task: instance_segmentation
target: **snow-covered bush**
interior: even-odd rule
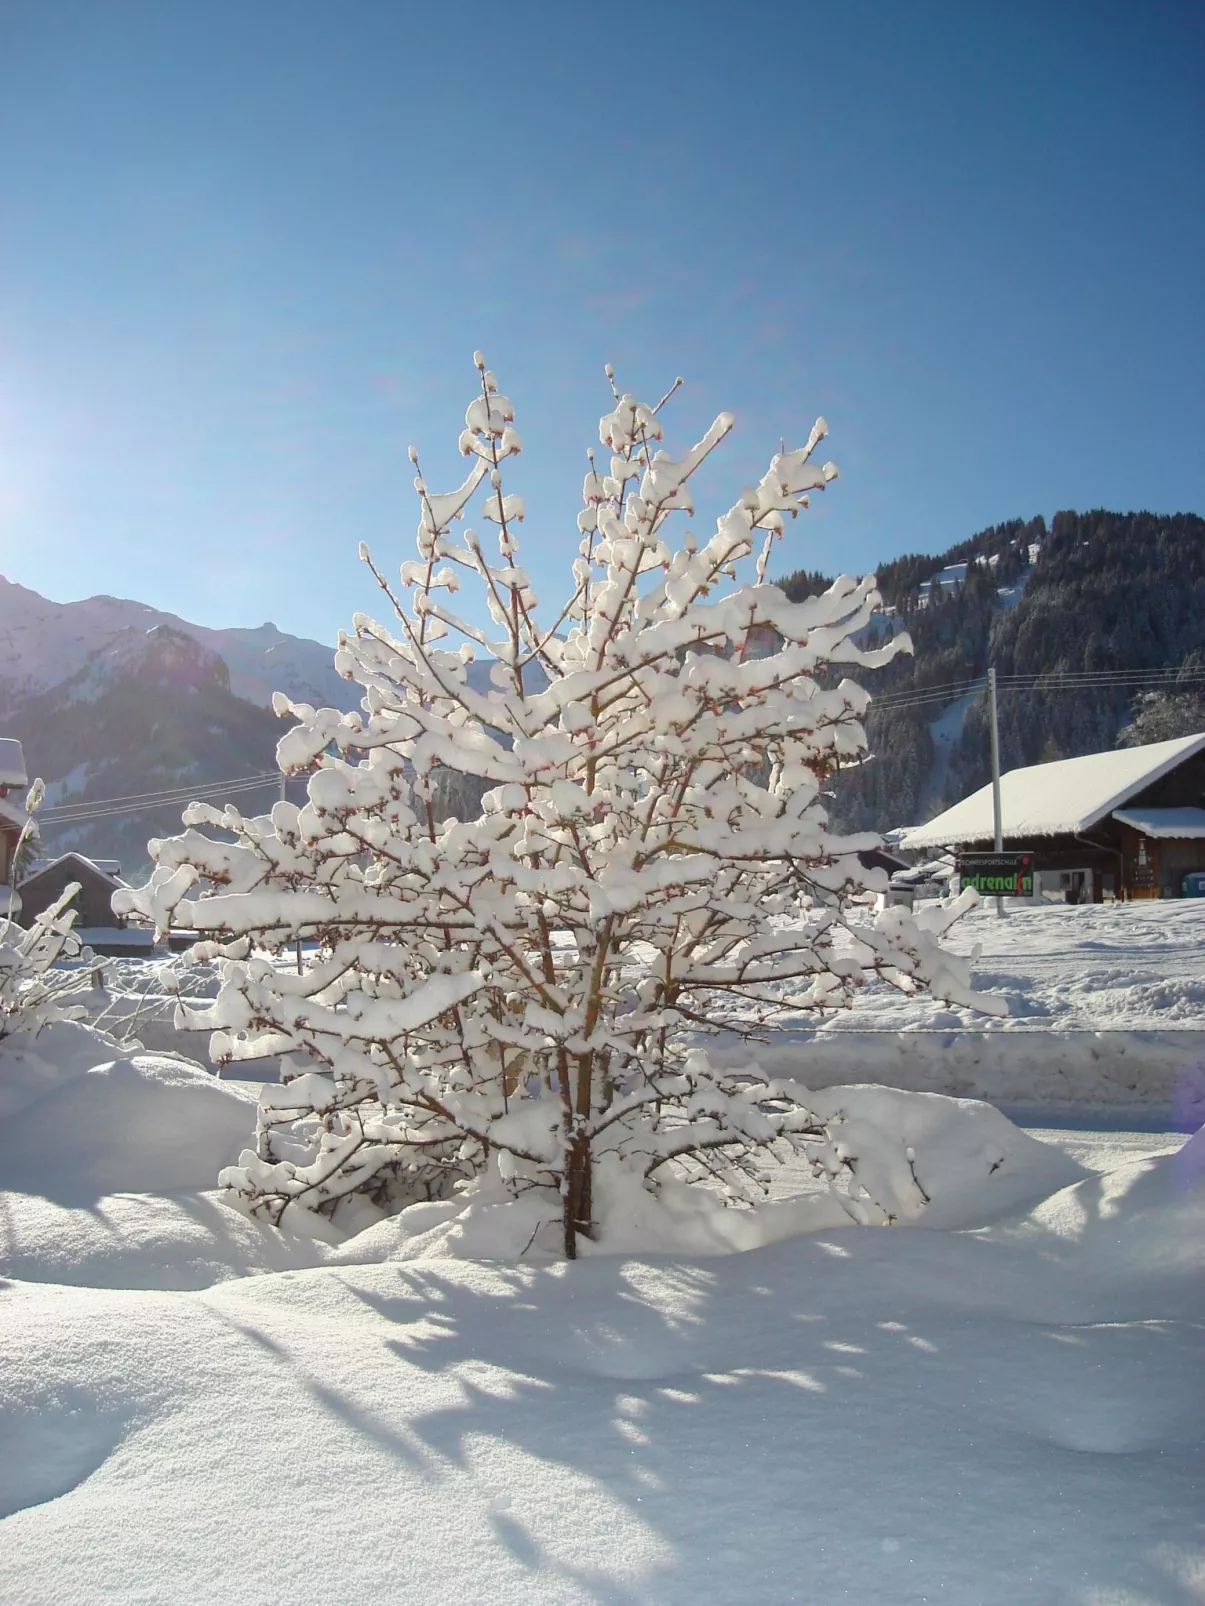
[[[968,976],[935,940],[958,907],[927,928],[898,909],[870,918],[858,852],[879,839],[830,835],[822,796],[825,776],[863,753],[866,692],[840,674],[845,666],[877,667],[908,646],[903,636],[872,650],[858,643],[879,601],[873,579],[839,578],[827,593],[794,605],[765,578],[773,540],[837,470],[814,462],[824,420],[721,516],[710,540],[670,539],[670,515],[692,513],[691,476],[733,427],[726,413],[680,458],[661,450],[661,411],[618,392],[599,429],[607,460],[590,458],[567,601],[542,613],[517,553],[524,503],[504,482],[520,443],[511,405],[478,355],[479,384],[459,446],[473,466],[457,490],[437,495],[419,472],[417,557],[402,564],[399,587],[360,549],[397,616],[389,629],[362,614],[337,646],[336,666],[365,689],[362,714],[276,701],[298,721],[277,747],[284,773],[310,772],[306,805],[280,801],[263,817],[193,804],[182,835],[149,845],[156,866],[147,887],[119,894],[114,906],[213,934],[194,957],[221,960],[220,994],[209,1008],[180,1007],[180,1025],[213,1028],[216,1058],[284,1055],[284,1084],[264,1092],[256,1147],[222,1177],[243,1209],[276,1222],[290,1204],[326,1213],[350,1228],[489,1169],[512,1193],[544,1189],[570,1257],[595,1221],[597,1188],[655,1190],[662,1175],[706,1181],[734,1200],[756,1197],[767,1165],[784,1145],[806,1145],[818,1166],[846,1174],[857,1161],[810,1113],[802,1087],[711,1065],[704,1039],[719,1028],[754,1033],[784,1008],[832,1011],[872,974],[970,1003]],[[482,801],[469,821],[442,818],[448,771],[465,778],[461,796]],[[480,491],[482,519],[497,526],[496,558],[474,530],[452,531]],[[492,629],[452,606],[462,578],[478,586]],[[750,558],[753,583],[737,584],[736,565]]]
[[[85,952],[72,927],[76,915],[67,908],[79,889],[78,883],[70,883],[54,904],[36,916],[27,930],[16,924],[13,913],[15,889],[10,883],[8,908],[0,930],[0,1040],[16,1032],[35,1034],[52,1021],[78,1018],[85,1012],[81,1006],[66,1003],[66,995],[79,987],[77,974],[52,968],[62,959],[77,959]],[[36,834],[36,814],[46,791],[40,779],[35,781],[26,799],[26,819],[13,855],[14,867],[24,860],[24,850]]]

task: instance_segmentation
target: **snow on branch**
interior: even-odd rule
[[[759,1032],[787,1010],[833,1011],[872,978],[974,1004],[967,974],[920,922],[895,909],[874,917],[857,853],[877,839],[835,836],[824,807],[826,776],[864,753],[867,695],[845,671],[882,665],[906,643],[862,644],[879,599],[873,578],[840,577],[827,592],[794,604],[765,578],[772,543],[838,471],[814,456],[828,429],[820,419],[801,448],[781,451],[700,542],[688,527],[693,476],[733,427],[725,413],[680,457],[665,448],[662,411],[618,390],[587,461],[577,552],[560,606],[541,611],[520,555],[524,500],[508,481],[521,446],[513,405],[477,353],[478,382],[458,445],[473,467],[454,491],[432,491],[413,451],[419,512],[415,550],[393,579],[363,550],[393,615],[386,626],[362,614],[339,640],[336,666],[364,688],[361,711],[350,715],[277,700],[297,721],[277,749],[283,771],[309,774],[305,805],[281,802],[259,817],[196,806],[182,835],[152,844],[155,868],[146,887],[119,894],[114,906],[202,932],[194,957],[219,961],[218,998],[183,1017],[214,1032],[214,1052],[230,1061],[283,1053],[286,1077],[262,1104],[257,1142],[221,1179],[242,1209],[278,1223],[285,1211],[316,1211],[351,1229],[423,1197],[441,1197],[489,1173],[511,1193],[549,1189],[568,1256],[596,1229],[595,1176],[656,1192],[668,1178],[700,1180],[737,1204],[757,1195],[776,1156],[802,1149],[825,1176],[850,1169],[800,1087],[714,1069],[702,1048],[716,1031]],[[462,619],[448,599],[475,585],[489,626]],[[489,541],[467,523],[475,505]]]
[[[18,1033],[34,1035],[53,1021],[81,1018],[87,1011],[67,1000],[80,987],[78,973],[60,968],[63,960],[87,958],[89,954],[72,929],[76,914],[68,907],[79,890],[79,883],[70,883],[51,906],[35,915],[27,928],[17,925],[14,916],[20,901],[10,880],[7,911],[0,925],[0,1039]],[[14,873],[28,843],[36,840],[36,817],[46,794],[42,779],[36,779],[25,800],[25,820],[12,855]]]

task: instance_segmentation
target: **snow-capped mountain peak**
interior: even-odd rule
[[[0,575],[0,709],[49,690],[72,679],[96,655],[118,641],[127,643],[119,653],[137,652],[132,643],[146,632],[164,628],[190,638],[226,663],[233,695],[266,707],[276,689],[306,701],[348,708],[354,706],[360,693],[335,673],[332,647],[285,633],[269,622],[254,628],[216,629],[191,622],[136,601],[101,595],[69,603],[57,603]]]

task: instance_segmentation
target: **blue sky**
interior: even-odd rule
[[[655,399],[678,373],[688,381],[667,417],[669,443],[685,445],[724,407],[739,427],[702,489],[700,529],[823,411],[842,478],[789,533],[780,566],[860,571],[905,550],[938,550],[999,519],[1093,506],[1205,511],[1205,8],[1199,4],[724,4],[460,6],[347,0],[5,0],[0,7],[0,573],[62,601],[101,592],[134,597],[211,625],[262,623],[326,639],[379,596],[354,555],[360,538],[390,567],[411,553],[415,519],[406,446],[415,441],[433,486],[459,477],[456,444],[480,346],[515,404],[525,446],[510,485],[527,499],[525,562],[549,601],[572,559],[584,452],[608,399],[601,365],[612,360],[623,387]]]

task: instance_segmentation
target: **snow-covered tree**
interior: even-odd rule
[[[752,1035],[782,1010],[833,1011],[870,976],[970,1003],[967,974],[935,941],[948,910],[928,929],[899,909],[871,916],[857,852],[878,839],[830,835],[824,805],[824,777],[863,752],[866,695],[842,670],[879,665],[908,646],[904,636],[872,651],[857,644],[879,601],[873,579],[840,578],[824,593],[794,604],[765,579],[774,539],[837,470],[814,459],[827,427],[819,420],[801,449],[780,452],[701,543],[687,530],[671,541],[671,518],[692,514],[691,477],[733,427],[726,413],[681,457],[662,450],[661,409],[617,391],[599,430],[605,458],[590,456],[567,600],[541,612],[517,550],[525,504],[505,483],[520,444],[512,407],[478,353],[479,384],[459,443],[472,468],[455,491],[434,493],[417,467],[417,556],[401,565],[399,586],[360,548],[396,616],[388,627],[362,614],[338,643],[336,666],[365,689],[360,714],[276,701],[296,722],[277,747],[284,773],[310,772],[305,806],[283,801],[257,818],[194,803],[182,835],[149,844],[156,866],[146,887],[117,895],[115,906],[211,934],[194,955],[220,961],[220,994],[208,1009],[181,1008],[182,1023],[214,1029],[213,1053],[225,1060],[284,1055],[283,1085],[265,1091],[256,1146],[221,1178],[244,1210],[277,1223],[289,1207],[316,1210],[351,1228],[487,1170],[511,1192],[545,1189],[570,1258],[597,1222],[601,1190],[657,1187],[665,1175],[711,1182],[734,1200],[757,1196],[769,1160],[796,1144],[834,1175],[856,1163],[795,1084],[713,1066],[705,1039],[721,1029]],[[449,771],[461,777],[471,819],[443,818]],[[472,527],[453,533],[479,495],[481,520],[496,526],[495,556]],[[463,579],[478,587],[489,620],[453,605]]]
[[[1176,682],[1171,686],[1156,691],[1140,691],[1133,697],[1130,721],[1119,730],[1115,743],[1119,747],[1135,747],[1194,734],[1205,728],[1205,699],[1200,684],[1205,665],[1202,655],[1194,651],[1186,656],[1180,667]]]
[[[76,915],[67,908],[79,890],[78,882],[68,885],[55,903],[34,917],[27,930],[18,925],[14,919],[16,867],[24,862],[27,845],[36,838],[36,815],[46,792],[42,781],[38,778],[28,792],[25,807],[26,819],[13,854],[13,869],[8,890],[8,905],[0,930],[0,1040],[15,1033],[35,1034],[52,1021],[76,1018],[84,1012],[80,1006],[68,1004],[66,995],[79,988],[77,974],[55,968],[61,960],[79,958],[86,952],[72,927]]]

